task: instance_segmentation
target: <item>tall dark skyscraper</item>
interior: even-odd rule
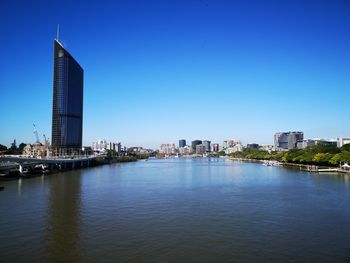
[[[185,139],[181,139],[180,141],[179,139],[179,147],[185,147],[186,145],[186,140]]]
[[[67,153],[78,150],[82,148],[83,107],[83,77],[84,73],[82,68],[66,49],[62,45],[56,38],[54,41],[54,68],[53,91],[52,133],[52,145],[53,153]]]
[[[192,150],[195,151],[196,151],[196,146],[202,144],[202,141],[200,140],[194,140],[193,142],[192,140],[191,147],[192,145]]]

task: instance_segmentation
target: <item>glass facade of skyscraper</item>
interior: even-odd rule
[[[196,146],[202,144],[202,141],[200,140],[194,140],[193,142],[192,140],[191,147],[192,145],[192,149],[195,153],[196,149]]]
[[[55,40],[54,43],[54,70],[53,93],[52,131],[52,147],[54,152],[67,152],[71,150],[77,150],[82,148],[82,137],[83,115],[83,70],[73,57],[68,53],[59,41]]]
[[[185,147],[186,145],[186,140],[185,139],[181,139],[180,141],[179,139],[179,147]]]

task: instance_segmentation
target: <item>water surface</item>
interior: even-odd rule
[[[277,167],[265,167],[259,164],[235,162],[223,159],[179,159],[152,160],[133,163],[109,165],[23,180],[2,182],[6,190],[0,193],[0,255],[3,262],[215,262],[350,262],[350,196],[349,177],[345,175],[318,175]]]

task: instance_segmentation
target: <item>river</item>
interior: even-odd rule
[[[221,158],[209,158],[179,159],[153,159],[131,163],[114,164],[13,181],[0,182],[6,189],[0,193],[0,262],[288,262],[350,262],[350,194],[349,175],[319,175],[278,167],[268,167],[254,163],[243,163]]]

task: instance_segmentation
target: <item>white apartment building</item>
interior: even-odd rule
[[[160,153],[169,154],[174,154],[176,153],[176,149],[175,144],[162,144],[160,147]]]
[[[187,155],[192,153],[192,148],[189,146],[185,146],[183,147],[179,147],[179,153],[183,155]]]
[[[233,147],[237,144],[242,144],[240,140],[226,140],[224,141],[223,142],[223,148],[224,150],[228,148]]]
[[[107,141],[105,140],[99,140],[97,141],[92,143],[92,150],[95,151],[99,152],[103,152],[107,150]]]
[[[108,150],[113,150],[117,152],[121,152],[121,143],[119,142],[108,142],[105,140],[99,140],[97,141],[92,143],[92,150],[96,152],[104,152]]]
[[[343,146],[343,145],[350,144],[350,137],[340,137],[338,138],[337,139],[337,147],[339,147],[339,148]]]
[[[225,153],[226,154],[230,154],[236,152],[242,152],[243,150],[243,145],[241,144],[237,144],[232,147],[230,147],[226,148]]]

